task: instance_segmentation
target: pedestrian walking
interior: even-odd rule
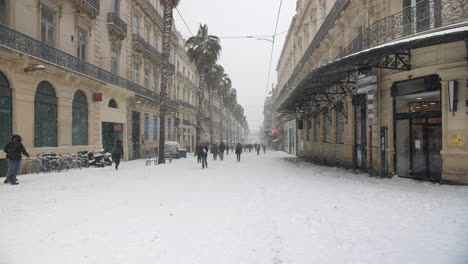
[[[23,141],[20,135],[15,134],[11,137],[11,141],[4,146],[4,152],[7,153],[6,157],[8,160],[8,169],[6,177],[4,183],[10,183],[13,185],[17,185],[18,183],[16,178],[20,168],[21,164],[22,154],[23,154],[29,158],[29,154],[28,153],[21,142]]]
[[[218,152],[218,148],[217,144],[213,144],[211,148],[211,152],[213,155],[213,159],[216,160],[217,158]]]
[[[117,171],[120,163],[121,158],[123,155],[123,150],[122,141],[120,140],[119,139],[116,143],[116,144],[113,151],[113,157],[115,164],[115,168]]]
[[[262,144],[262,146],[264,154],[266,153],[266,145]]]
[[[195,150],[195,154],[197,157],[197,163],[201,163],[202,161],[202,153],[203,155],[202,147],[198,146],[197,146]]]
[[[208,153],[208,148],[209,147],[206,146],[202,147],[201,152],[202,165],[202,169],[206,167],[207,169],[208,167],[207,159]]]
[[[257,155],[259,155],[260,151],[260,144],[255,144],[255,150],[257,151]]]
[[[230,155],[229,154],[230,147],[229,144],[226,144],[226,155]]]
[[[238,143],[235,150],[235,153],[237,157],[237,162],[240,162],[241,158],[242,149],[242,145],[239,143]]]
[[[219,155],[221,160],[223,160],[224,156],[224,152],[226,148],[225,144],[223,143],[225,142],[222,142],[219,147]]]

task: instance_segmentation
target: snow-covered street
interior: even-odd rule
[[[232,153],[223,161],[209,159],[209,168],[203,170],[193,157],[158,166],[145,166],[145,160],[122,162],[119,172],[110,167],[101,169],[93,168],[61,173],[19,176],[20,186],[0,185],[0,264],[7,264],[95,264],[113,263],[218,264],[244,264],[377,263],[468,263],[468,187],[441,185],[398,178],[378,179],[336,168],[324,167],[302,162],[293,162],[293,156],[280,152],[268,152],[259,156],[251,152],[242,156],[242,162],[237,163]]]

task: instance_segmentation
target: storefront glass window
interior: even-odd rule
[[[75,93],[73,101],[72,118],[72,145],[76,146],[79,145],[88,145],[88,107],[86,97],[82,91],[79,90]]]
[[[0,128],[0,146],[2,147],[10,140],[12,133],[12,102],[11,91],[9,83],[5,75],[0,72]]]
[[[35,147],[57,147],[57,98],[55,94],[55,91],[51,84],[45,81],[43,81],[38,85],[35,96],[34,129],[34,142]]]

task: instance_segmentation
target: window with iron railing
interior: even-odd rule
[[[78,35],[77,42],[77,57],[83,60],[86,60],[87,44],[87,31],[79,27],[78,27],[77,31]]]
[[[0,0],[0,24],[8,24],[8,0]]]
[[[114,74],[118,74],[118,69],[119,61],[118,56],[119,58],[118,51],[114,49],[112,49],[111,52],[111,72]]]

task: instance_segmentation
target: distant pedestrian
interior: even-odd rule
[[[264,154],[266,153],[266,145],[262,144],[262,146]]]
[[[113,157],[115,164],[115,168],[117,171],[120,163],[121,158],[123,155],[123,150],[122,141],[120,140],[118,140],[114,148],[113,153]]]
[[[197,163],[201,163],[202,161],[202,147],[198,146],[197,146],[195,150],[195,154],[197,157]]]
[[[21,164],[22,154],[23,154],[29,158],[29,154],[28,153],[21,142],[22,142],[21,136],[15,134],[11,137],[11,141],[4,146],[4,152],[7,153],[6,157],[8,160],[8,169],[4,183],[10,183],[13,185],[17,185],[18,183],[16,178],[20,168]]]
[[[235,150],[235,153],[237,157],[237,162],[240,162],[241,158],[242,149],[242,145],[239,143],[238,143]]]
[[[209,147],[206,146],[202,147],[201,151],[202,167],[203,168],[208,168],[207,158],[208,154],[209,150],[208,152],[208,148]]]
[[[261,147],[260,148],[260,144],[255,144],[255,149],[257,153],[257,155],[259,155]]]
[[[215,160],[217,159],[218,151],[218,146],[217,144],[213,144],[211,148],[211,152],[213,155],[213,159]]]
[[[229,144],[226,144],[226,155],[230,155],[229,154],[230,147]]]
[[[226,148],[225,144],[223,143],[225,142],[222,142],[219,147],[219,155],[221,160],[223,160],[224,156],[224,152]]]

